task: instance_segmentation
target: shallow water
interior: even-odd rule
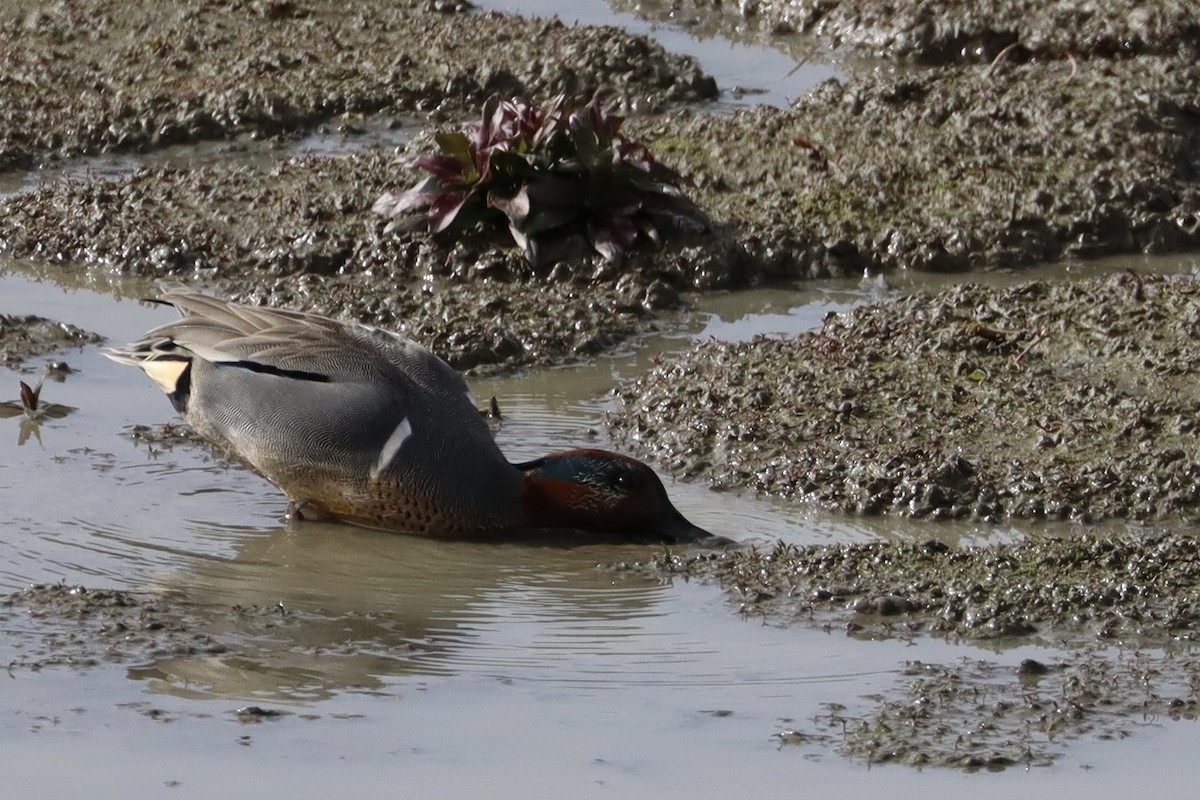
[[[748,34],[732,40],[703,26],[690,25],[687,15],[672,13],[668,4],[654,2],[644,3],[645,17],[619,8],[615,11],[603,0],[576,0],[568,5],[556,0],[478,0],[477,5],[482,9],[545,18],[557,16],[566,24],[616,25],[632,33],[648,36],[658,41],[670,52],[695,57],[703,70],[717,78],[720,95],[719,106],[730,108],[746,105],[769,105],[784,107],[821,82],[844,75],[844,71],[830,64],[824,54],[813,53],[807,41],[798,36],[768,38],[766,45],[758,43],[762,37]]]
[[[245,137],[229,141],[198,142],[165,146],[146,153],[106,153],[71,160],[65,163],[53,161],[43,167],[22,172],[0,173],[0,197],[31,191],[42,185],[60,180],[118,179],[127,176],[141,167],[162,168],[200,168],[211,165],[236,163],[256,167],[266,167],[283,158],[314,156],[341,155],[374,147],[395,148],[406,143],[417,125],[410,120],[395,118],[385,121],[368,121],[357,124],[353,133],[338,131],[336,127],[325,126],[294,138],[275,140],[255,140]]]
[[[340,526],[281,524],[283,498],[262,480],[187,446],[161,451],[130,439],[128,426],[172,421],[174,413],[150,381],[86,348],[55,354],[77,370],[62,383],[47,381],[42,397],[78,410],[32,429],[19,419],[0,419],[0,592],[42,582],[181,592],[232,648],[222,655],[153,658],[81,668],[10,669],[0,704],[6,785],[29,797],[88,794],[91,798],[342,795],[351,784],[358,795],[464,796],[717,798],[762,795],[932,797],[1090,794],[1097,798],[1191,790],[1194,728],[1186,723],[1134,719],[1132,738],[1117,742],[1088,738],[1060,745],[1056,766],[989,775],[875,766],[843,758],[827,745],[781,746],[773,735],[838,703],[896,691],[905,662],[986,659],[1014,668],[1024,658],[1053,659],[1056,653],[1029,647],[997,652],[930,639],[863,641],[801,623],[783,629],[742,615],[717,588],[680,581],[668,584],[596,565],[636,560],[657,552],[649,547],[441,544]],[[709,297],[684,332],[650,341],[635,353],[577,367],[472,382],[477,397],[496,395],[506,416],[497,440],[514,461],[582,443],[606,446],[602,422],[615,381],[644,371],[649,358],[704,336],[729,340],[813,330],[826,315],[889,290],[848,281]],[[663,476],[677,505],[704,528],[745,540],[807,544],[897,538],[981,542],[1019,535],[1029,529],[852,519],[753,496],[723,493]],[[597,0],[573,4],[569,13],[544,0],[489,0],[486,6],[626,26],[696,56],[726,91],[721,101],[783,104],[836,72],[828,65],[796,67],[795,54],[708,38],[613,12]],[[71,322],[124,343],[173,313],[136,302],[151,287],[114,278],[67,289],[0,262],[0,313],[33,313]],[[23,659],[51,634],[40,620],[17,617],[0,629],[0,665]],[[157,163],[277,158],[268,147],[233,143],[174,150],[154,156]],[[65,166],[63,173],[124,174],[144,161],[119,156]],[[1194,259],[1114,260],[1103,268],[1191,269]],[[297,151],[342,151],[363,140],[318,135],[297,145]],[[279,614],[270,627],[228,622],[233,606]],[[0,176],[0,193],[19,191],[61,173]],[[900,290],[962,280],[958,277],[896,275]],[[256,723],[243,722],[235,710],[251,704],[285,713]],[[16,398],[18,374],[0,370],[0,401]],[[1064,265],[1033,274],[1069,278],[1079,267]],[[739,99],[729,90],[738,86],[766,91]],[[984,275],[971,280],[1012,281],[1024,276]]]
[[[808,792],[989,797],[1068,788],[1112,796],[1153,778],[1159,786],[1194,735],[1189,724],[1135,720],[1132,741],[1072,741],[1056,766],[989,776],[868,765],[840,757],[825,744],[781,747],[773,735],[835,703],[896,690],[904,663],[983,658],[1015,667],[1023,657],[1052,658],[1055,654],[1028,647],[997,653],[925,638],[866,642],[801,624],[781,629],[741,615],[716,588],[679,581],[671,585],[596,565],[646,557],[651,547],[442,544],[340,526],[279,524],[284,502],[269,485],[192,447],[157,453],[125,436],[126,426],[172,420],[173,412],[150,381],[88,349],[57,354],[79,371],[44,389],[46,399],[78,407],[78,412],[41,424],[38,437],[17,445],[19,419],[0,420],[0,491],[7,509],[0,543],[0,588],[11,591],[35,581],[180,591],[200,610],[279,609],[279,623],[265,630],[226,625],[216,632],[235,645],[221,655],[154,658],[87,669],[12,670],[0,706],[0,729],[10,784],[38,797],[86,784],[92,797],[294,794],[308,797],[353,783],[367,797],[393,790],[398,778],[414,793],[448,797],[481,790],[520,797],[735,797],[804,784]],[[606,445],[601,422],[613,380],[643,370],[647,358],[701,335],[729,338],[812,329],[826,315],[872,295],[845,283],[715,297],[687,332],[652,342],[643,352],[579,367],[473,382],[477,396],[496,394],[507,417],[497,437],[514,460],[585,441]],[[708,490],[667,478],[671,494],[698,524],[743,538],[808,542],[866,540],[884,536],[985,540],[1013,534],[992,528],[852,520],[797,506]],[[36,313],[79,324],[119,342],[132,338],[173,312],[85,289],[66,289],[11,271],[0,272],[0,313]],[[0,664],[28,656],[29,641],[45,634],[36,621],[16,619],[0,637]],[[235,710],[251,704],[287,713],[256,723],[242,722]],[[60,767],[66,747],[73,765]]]

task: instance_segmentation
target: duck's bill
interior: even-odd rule
[[[677,510],[672,508],[660,521],[654,533],[666,541],[674,543],[692,543],[708,547],[726,547],[736,545],[735,541],[724,536],[714,534],[690,522]]]

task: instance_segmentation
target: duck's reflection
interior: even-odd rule
[[[152,681],[155,690],[180,695],[310,701],[348,690],[381,692],[396,675],[440,676],[466,672],[503,678],[515,672],[547,674],[579,653],[600,661],[584,669],[616,668],[628,649],[645,647],[641,619],[657,615],[656,598],[665,588],[653,579],[598,565],[652,556],[655,547],[589,543],[565,548],[543,543],[493,544],[437,541],[312,522],[243,538],[233,560],[198,559],[169,582],[202,610],[206,632],[229,649],[219,654],[170,656],[130,671],[133,678]]]

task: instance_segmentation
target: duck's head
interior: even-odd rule
[[[594,449],[578,449],[551,454],[516,466],[524,473],[523,509],[530,528],[565,528],[605,535],[673,542],[695,542],[713,545],[732,544],[731,540],[714,535],[690,522],[674,507],[657,475],[644,463],[620,454]]]

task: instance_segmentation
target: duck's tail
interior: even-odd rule
[[[104,348],[101,352],[107,358],[121,364],[136,366],[148,375],[166,394],[178,412],[184,413],[190,395],[191,381],[192,353],[176,344],[172,339],[158,337],[143,339],[121,347]]]

